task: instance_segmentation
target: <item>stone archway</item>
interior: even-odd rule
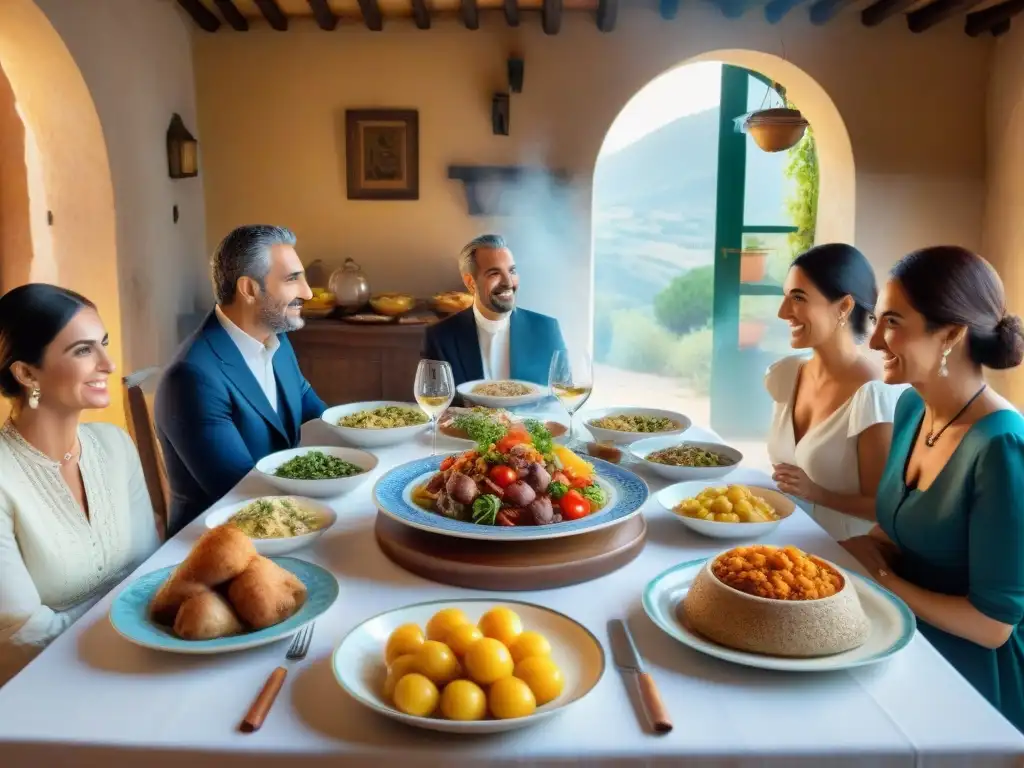
[[[0,67],[8,82],[24,127],[25,185],[27,191],[31,257],[29,270],[20,269],[20,280],[52,282],[82,293],[97,304],[111,337],[111,356],[119,367],[122,361],[121,322],[117,264],[114,196],[107,150],[99,117],[82,74],[58,33],[32,0],[4,0],[0,5]],[[84,414],[85,418],[124,424],[120,376],[111,381],[111,406],[103,411]]]

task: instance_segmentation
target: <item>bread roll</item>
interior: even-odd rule
[[[232,580],[228,588],[228,599],[242,621],[253,629],[262,629],[277,624],[295,614],[304,603],[307,595],[305,585],[294,575],[267,558],[257,555],[240,575]]]
[[[195,594],[183,603],[177,613],[173,628],[176,635],[185,640],[207,640],[237,634],[245,630],[243,626],[227,601],[219,594],[203,586],[202,591]]]

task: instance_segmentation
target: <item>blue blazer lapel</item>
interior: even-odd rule
[[[291,418],[290,422],[296,434],[288,437],[293,443],[300,429],[302,421],[301,383],[298,378],[298,370],[297,363],[293,363],[291,355],[287,354],[284,344],[275,354],[273,360],[273,366],[279,389],[280,400],[278,409],[287,408]]]
[[[464,381],[475,381],[483,378],[483,365],[475,319],[472,308],[459,313],[456,317],[459,325],[456,329],[455,340],[458,355],[454,358],[461,361],[465,378]]]
[[[240,351],[220,323],[215,313],[211,313],[204,327],[204,335],[223,366],[225,375],[238,389],[245,398],[266,421],[284,437],[289,438],[278,415],[272,408],[266,396],[247,365]],[[275,355],[275,373],[277,370],[277,355]]]
[[[509,354],[510,376],[514,379],[529,381],[534,381],[536,377],[532,375],[535,361],[525,351],[532,347],[525,341],[529,330],[525,326],[523,315],[514,309],[510,318],[509,341]]]

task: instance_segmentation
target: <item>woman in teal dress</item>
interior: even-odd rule
[[[917,615],[919,630],[956,669],[1019,729],[1024,731],[1024,477],[1024,419],[1014,407],[985,384],[983,367],[1006,369],[1018,366],[1024,357],[1024,331],[1019,317],[1006,314],[1003,287],[996,273],[982,258],[961,248],[944,246],[915,251],[898,262],[879,298],[871,346],[882,353],[886,383],[913,385],[901,397],[895,413],[891,451],[876,496],[877,527],[866,535],[846,540],[843,545],[885,587],[903,599]]]

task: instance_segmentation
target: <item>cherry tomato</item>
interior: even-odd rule
[[[588,487],[592,484],[590,478],[574,477],[571,481],[571,488],[582,489]]]
[[[564,520],[575,520],[583,517],[590,513],[591,509],[589,503],[578,491],[570,490],[563,496],[559,502],[561,513]]]
[[[495,465],[489,472],[489,476],[490,480],[500,487],[505,488],[518,480],[518,475],[516,471],[510,467],[503,465]]]
[[[440,471],[444,471],[452,467],[456,461],[456,457],[450,456],[443,460],[439,467]]]

